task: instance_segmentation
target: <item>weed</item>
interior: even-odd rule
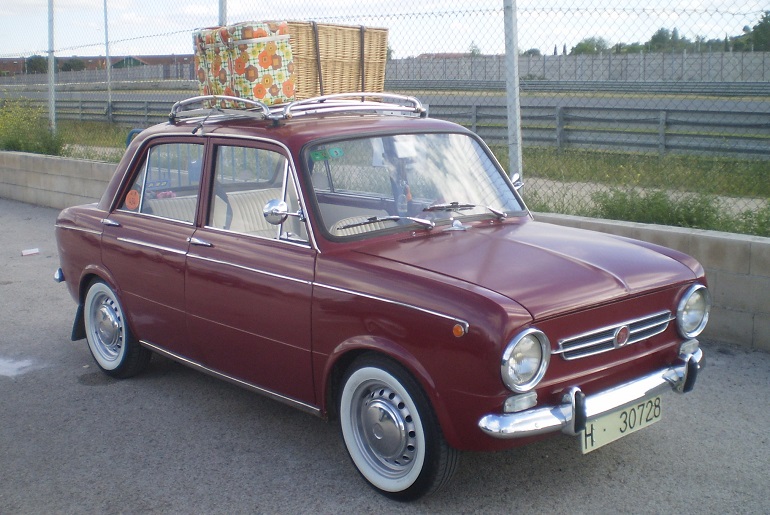
[[[16,151],[52,155],[60,155],[62,148],[62,141],[60,135],[49,130],[42,108],[33,107],[29,100],[22,98],[17,99],[5,99],[0,105],[0,150]]]

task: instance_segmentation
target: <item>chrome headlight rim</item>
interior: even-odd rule
[[[702,284],[698,283],[690,286],[685,292],[679,302],[677,309],[676,316],[677,328],[680,336],[690,339],[699,336],[705,328],[709,319],[711,304],[711,297],[708,288]],[[703,313],[700,320],[694,329],[688,330],[685,326],[684,316],[690,301],[694,299],[697,294],[703,297],[704,306]]]
[[[501,359],[501,376],[504,383],[509,389],[516,393],[525,393],[531,391],[537,386],[544,376],[546,372],[550,361],[551,351],[550,341],[546,335],[540,330],[533,328],[528,328],[515,336],[506,347]],[[517,346],[527,337],[534,337],[540,345],[541,358],[537,372],[532,378],[525,382],[520,384],[509,374],[509,362]]]

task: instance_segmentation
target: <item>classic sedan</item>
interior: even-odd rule
[[[66,284],[77,306],[71,339],[86,339],[97,365],[108,375],[124,378],[143,372],[154,352],[338,423],[351,461],[370,486],[393,499],[410,500],[434,492],[450,481],[461,452],[505,449],[561,432],[577,438],[586,453],[661,420],[666,391],[684,393],[692,390],[704,356],[696,339],[708,321],[710,300],[703,268],[688,255],[652,244],[534,221],[514,184],[478,136],[458,125],[429,118],[417,99],[392,95],[330,95],[272,107],[244,100],[200,97],[175,104],[168,122],[143,131],[131,143],[99,203],[63,209],[55,225],[61,264],[54,277]],[[224,102],[224,107],[196,108],[202,101]]]

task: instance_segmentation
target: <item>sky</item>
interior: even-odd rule
[[[536,47],[546,54],[571,48],[587,37],[602,37],[610,44],[644,42],[660,28],[677,29],[681,37],[717,39],[741,34],[743,27],[755,25],[770,5],[767,1],[747,0],[635,0],[517,0],[518,42],[521,51]],[[282,0],[278,3],[259,0],[227,0],[227,23],[255,20],[298,19],[389,28],[389,44],[396,58],[441,52],[468,52],[472,46],[487,54],[504,53],[503,0]],[[195,29],[218,25],[219,0],[54,0],[54,48],[57,56],[93,56],[105,54],[105,5],[111,55],[192,54],[192,34]],[[48,0],[4,0],[0,6],[0,57],[24,57],[46,54],[48,47]]]

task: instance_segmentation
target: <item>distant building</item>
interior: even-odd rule
[[[110,56],[110,63],[113,68],[125,68],[149,65],[168,65],[173,66],[191,64],[194,58],[192,54],[173,54],[169,55],[131,56]],[[68,57],[56,57],[57,71],[69,68],[66,64],[87,70],[101,70],[106,68],[106,56],[70,56]],[[5,76],[19,75],[27,73],[27,58],[23,57],[16,58],[0,58],[0,75]]]

